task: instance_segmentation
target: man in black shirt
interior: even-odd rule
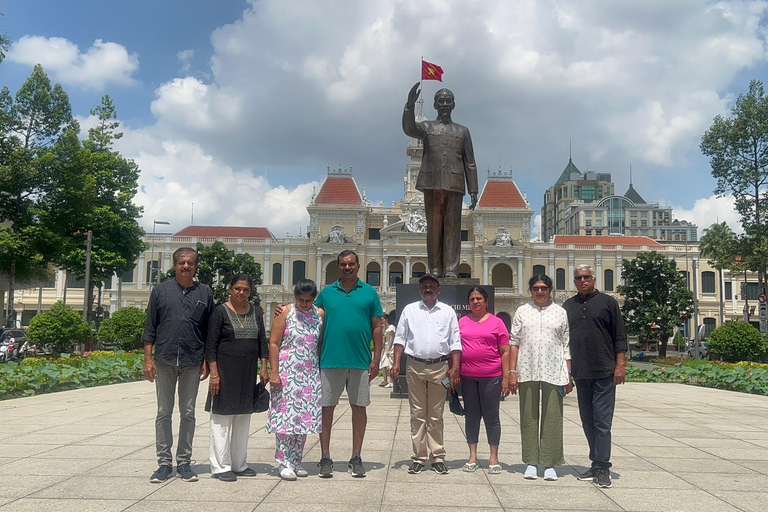
[[[185,481],[197,481],[198,477],[191,467],[192,444],[195,427],[195,405],[200,381],[208,377],[208,368],[203,358],[204,343],[208,327],[208,320],[213,310],[213,294],[209,287],[193,280],[197,269],[198,255],[194,248],[184,247],[173,252],[173,263],[176,275],[174,280],[158,284],[151,292],[143,336],[144,350],[144,375],[151,382],[155,382],[158,406],[155,425],[156,435],[156,445],[159,467],[149,480],[154,483],[161,483],[172,475],[172,418],[177,382],[179,399],[180,423],[176,456],[177,464],[177,475]],[[154,346],[154,361],[151,355]]]
[[[589,456],[593,466],[579,476],[578,480],[589,480],[604,488],[611,487],[610,471],[611,429],[615,403],[615,386],[625,382],[625,353],[628,348],[624,323],[618,303],[615,299],[596,290],[592,267],[581,264],[574,272],[574,279],[578,294],[566,301],[564,307],[568,313],[570,336],[570,348],[573,377],[575,381],[582,426],[589,445]]]

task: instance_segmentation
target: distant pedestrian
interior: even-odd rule
[[[401,356],[404,352],[408,356],[406,374],[410,411],[410,422],[413,453],[409,474],[421,474],[428,458],[431,463],[431,469],[439,474],[448,474],[445,464],[444,431],[443,414],[447,390],[459,383],[459,375],[461,351],[461,340],[455,311],[449,305],[439,302],[440,284],[437,275],[425,274],[419,280],[419,292],[422,300],[406,305],[400,315],[395,338],[395,355],[391,373],[393,381],[399,375]]]
[[[528,465],[524,473],[524,478],[533,480],[538,477],[538,465],[544,465],[544,480],[555,481],[558,477],[555,467],[565,464],[563,449],[563,397],[573,389],[570,377],[570,364],[568,317],[564,309],[551,301],[552,279],[545,275],[534,275],[529,281],[529,290],[533,298],[533,302],[525,304],[516,311],[511,327],[510,342],[509,384],[513,394],[519,391],[520,425],[523,462]]]
[[[611,441],[611,430],[615,404],[616,386],[625,383],[625,354],[628,348],[627,339],[622,315],[617,300],[596,290],[592,267],[581,264],[574,272],[574,282],[579,293],[565,302],[564,307],[568,314],[570,333],[570,350],[572,357],[572,370],[577,390],[579,409],[583,429],[589,445],[589,458],[592,464],[588,470],[578,476],[578,480],[589,480],[604,488],[611,487],[610,469]]]
[[[396,327],[390,323],[390,317],[388,314],[384,314],[382,318],[383,326],[383,344],[381,361],[380,366],[383,378],[383,382],[379,386],[392,389],[394,380],[390,378],[389,371],[392,366],[394,357],[394,338],[396,330]]]
[[[182,247],[173,252],[173,264],[176,278],[159,284],[151,291],[142,340],[144,344],[144,376],[151,382],[155,382],[157,395],[156,446],[159,467],[149,480],[154,483],[164,482],[173,474],[171,448],[173,444],[172,419],[177,384],[178,390],[180,418],[178,442],[176,451],[177,473],[182,480],[190,482],[197,481],[198,477],[191,467],[191,461],[195,423],[195,406],[200,381],[208,377],[208,366],[203,356],[209,318],[213,310],[213,293],[209,287],[193,280],[197,270],[198,258],[197,251],[190,247]]]

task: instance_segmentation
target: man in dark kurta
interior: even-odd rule
[[[405,134],[423,141],[424,145],[422,162],[415,188],[423,192],[427,219],[427,247],[429,272],[441,277],[456,278],[460,257],[461,212],[463,195],[467,189],[471,198],[470,210],[477,204],[478,185],[477,172],[471,138],[468,128],[451,121],[451,113],[455,106],[453,93],[447,89],[441,89],[435,94],[434,107],[439,113],[435,121],[416,121],[414,111],[415,104],[420,92],[416,83],[411,90],[403,114],[402,123]]]
[[[564,302],[569,321],[572,373],[576,384],[579,409],[583,430],[588,441],[591,466],[586,472],[578,475],[578,479],[593,481],[600,487],[611,487],[610,471],[611,439],[611,430],[615,404],[616,386],[625,382],[625,354],[628,348],[623,318],[617,301],[612,297],[595,290],[595,278],[589,265],[581,265],[574,271],[574,279],[578,294]]]

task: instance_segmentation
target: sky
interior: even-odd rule
[[[415,2],[396,0],[132,0],[4,0],[0,7],[0,29],[13,44],[0,68],[0,83],[15,92],[38,64],[67,91],[85,137],[94,120],[89,113],[107,93],[114,101],[124,135],[114,147],[142,169],[136,202],[145,208],[141,225],[150,232],[156,219],[171,223],[157,230],[175,232],[190,225],[267,226],[277,237],[305,233],[309,219],[305,208],[331,168],[352,168],[359,188],[374,205],[402,200],[409,138],[402,133],[401,114],[410,87],[420,79],[421,58],[444,68],[443,82],[425,81],[422,87],[427,117],[433,118],[432,97],[440,87],[449,87],[456,96],[453,120],[470,128],[482,187],[488,170],[510,170],[534,211],[532,235],[537,236],[544,191],[555,183],[570,158],[581,171],[610,172],[620,194],[628,189],[631,166],[633,186],[646,201],[672,207],[675,218],[697,223],[700,237],[711,223],[724,221],[740,232],[731,197],[716,197],[709,164],[698,148],[702,137],[716,115],[728,115],[736,97],[747,91],[751,79],[766,81],[768,1],[645,0],[641,2],[606,0],[426,0]]]

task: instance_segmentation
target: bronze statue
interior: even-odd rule
[[[406,135],[422,140],[424,145],[422,162],[415,188],[423,192],[427,219],[427,248],[429,272],[442,277],[456,278],[460,257],[462,200],[465,193],[465,183],[471,198],[470,210],[475,208],[477,202],[478,186],[477,172],[471,138],[468,128],[451,121],[451,113],[455,106],[454,95],[450,90],[443,88],[434,95],[434,107],[438,112],[437,120],[416,122],[414,108],[420,92],[417,82],[409,92],[402,119],[403,129]]]

